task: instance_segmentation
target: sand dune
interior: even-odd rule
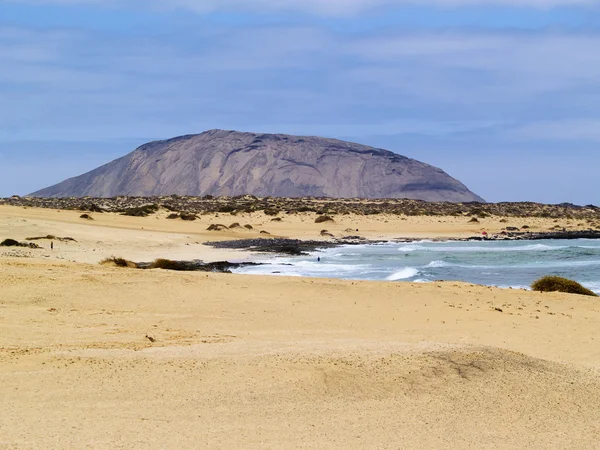
[[[141,219],[107,215],[82,224],[76,213],[0,208],[0,236],[23,239],[33,232],[72,235],[78,243],[59,243],[57,249],[27,250],[31,257],[0,256],[0,387],[0,448],[598,448],[600,437],[600,303],[594,298],[490,288],[461,283],[412,284],[278,278],[109,268],[96,263],[101,255],[119,250],[126,256],[151,257],[167,250],[185,256],[192,239],[200,253],[203,240],[218,235],[204,231],[208,220],[190,224],[152,217]],[[376,234],[395,233],[399,230],[365,221],[361,226]],[[309,235],[317,224],[295,225]],[[272,231],[285,236],[290,223]],[[247,232],[225,232],[236,237]]]

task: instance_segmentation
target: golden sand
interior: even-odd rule
[[[346,217],[333,224],[315,224],[312,215],[285,217],[280,224],[265,216],[204,216],[197,222],[168,221],[165,217],[134,218],[97,213],[92,221],[83,221],[76,212],[0,207],[0,239],[50,235],[73,237],[78,242],[57,242],[51,251],[47,241],[38,241],[45,249],[0,249],[0,448],[600,448],[600,302],[594,298],[482,287],[461,283],[421,284],[300,279],[110,268],[97,263],[110,254],[138,261],[159,257],[244,260],[247,253],[213,250],[201,244],[207,240],[256,237],[262,228],[276,236],[316,238],[324,228],[341,237],[351,227],[367,238],[466,236],[485,229],[494,233],[508,224],[486,218],[477,226],[466,224],[464,218],[418,218]],[[210,222],[253,224],[254,231],[205,232]],[[531,219],[527,224],[545,230],[556,223]]]

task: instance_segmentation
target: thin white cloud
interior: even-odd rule
[[[379,8],[412,5],[441,7],[445,8],[479,6],[503,6],[545,9],[564,6],[569,7],[592,6],[600,4],[599,0],[18,0],[18,3],[73,5],[102,5],[112,7],[124,7],[133,6],[153,7],[163,9],[175,9],[182,8],[199,13],[208,13],[217,11],[256,12],[299,12],[318,15],[333,16],[350,16]],[[0,3],[16,3],[17,0],[0,0]]]
[[[151,134],[165,137],[219,127],[286,131],[327,135],[374,134],[410,134],[446,136],[485,132],[492,125],[494,135],[518,140],[543,138],[549,128],[560,126],[538,124],[569,117],[600,117],[600,34],[538,32],[534,33],[436,32],[400,34],[340,35],[318,27],[233,27],[220,29],[184,29],[176,39],[160,36],[117,35],[73,30],[61,31],[0,28],[0,66],[11,68],[0,72],[0,103],[12,106],[0,112],[0,140],[21,139],[25,136],[58,140],[61,136],[118,138]],[[596,141],[595,122],[568,123],[572,138]]]
[[[506,133],[507,137],[519,140],[532,141],[587,141],[600,142],[600,118],[586,118],[582,119],[572,119],[545,121],[536,122],[517,127]]]

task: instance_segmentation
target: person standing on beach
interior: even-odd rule
[[[53,250],[54,246],[53,241],[51,241],[51,250]]]

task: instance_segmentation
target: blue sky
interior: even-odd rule
[[[217,128],[339,137],[381,147],[439,166],[490,201],[520,201],[600,203],[600,0],[190,0],[0,0],[0,195],[25,194],[86,171],[129,152],[144,142]]]

